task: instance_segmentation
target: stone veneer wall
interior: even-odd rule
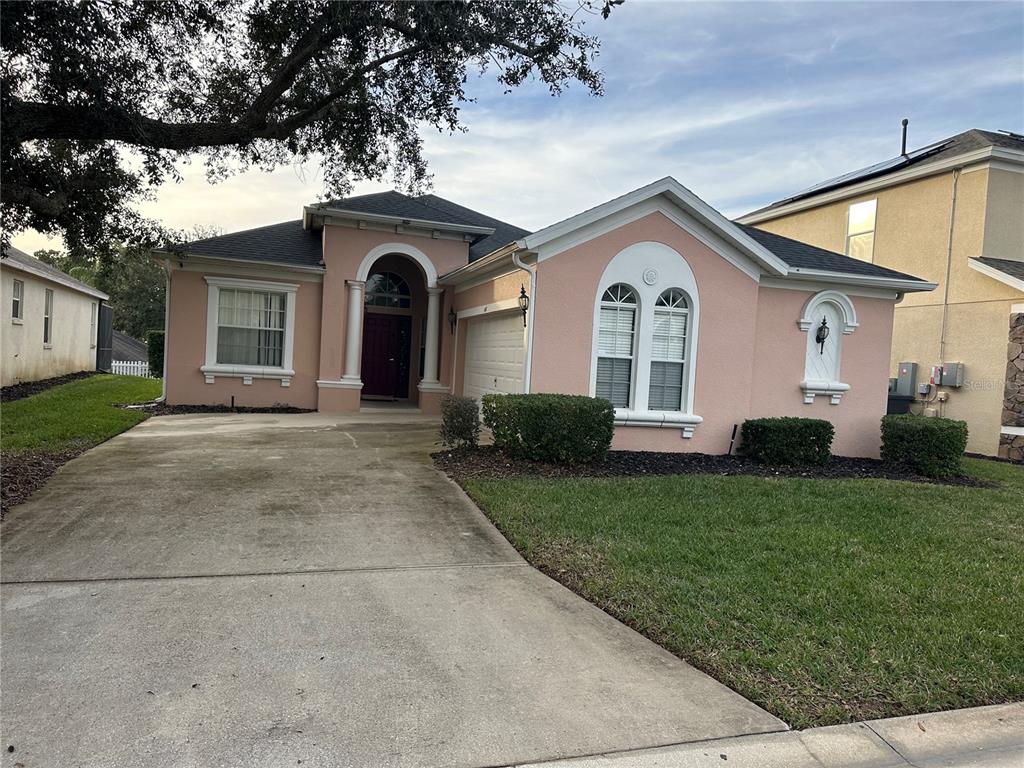
[[[1009,330],[1008,357],[1006,371],[1002,421],[1002,426],[1024,427],[1024,313],[1015,313],[1010,315]],[[1024,460],[1024,435],[1003,434],[1000,439],[999,457],[1015,460]]]

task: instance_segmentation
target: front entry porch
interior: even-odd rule
[[[362,262],[354,280],[345,280],[347,310],[344,331],[344,363],[342,375],[338,380],[318,380],[318,411],[350,412],[392,403],[418,409],[424,413],[437,414],[440,409],[440,400],[450,389],[440,378],[442,347],[441,320],[445,289],[437,285],[437,273],[427,256],[410,247],[396,244],[372,250]]]

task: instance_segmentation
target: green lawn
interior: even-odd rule
[[[751,477],[683,476],[624,479],[502,479],[466,481],[465,488],[527,559],[607,611],[793,725],[801,727],[1024,699],[1024,467],[967,459],[968,472],[1000,483],[995,488],[967,488],[875,480],[772,479]]]
[[[55,387],[38,394],[0,406],[0,450],[8,454],[37,453],[53,453],[87,448],[100,443],[140,422],[147,417],[143,412],[114,407],[114,403],[129,403],[150,400],[161,394],[161,380],[115,375],[98,375]]]

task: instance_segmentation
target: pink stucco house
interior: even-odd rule
[[[935,288],[923,280],[732,222],[669,177],[531,233],[433,195],[411,197],[392,191],[306,206],[301,219],[194,242],[164,256],[169,271],[165,395],[170,404],[288,405],[330,412],[353,412],[372,403],[396,402],[435,414],[445,393],[550,392],[590,394],[609,398],[616,408],[615,448],[725,453],[735,424],[757,416],[792,415],[826,418],[836,425],[835,452],[848,455],[878,455],[879,419],[885,413],[893,309],[904,293]]]

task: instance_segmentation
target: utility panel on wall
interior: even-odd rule
[[[938,365],[932,367],[931,379],[931,383],[937,386],[941,386],[957,388],[963,386],[964,374],[964,364],[957,362],[951,362]]]

